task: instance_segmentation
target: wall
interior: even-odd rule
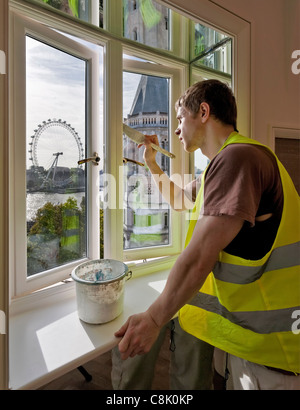
[[[300,11],[300,2],[295,0],[215,0],[210,2],[218,5],[250,22],[251,26],[251,65],[252,75],[251,79],[253,118],[253,137],[265,143],[270,143],[270,126],[295,127],[300,128],[300,74],[296,75],[292,73],[291,68],[292,62],[291,55],[294,50],[300,49],[300,27],[299,23]],[[7,312],[7,293],[8,239],[7,222],[8,218],[7,199],[7,180],[8,176],[7,151],[8,106],[7,99],[7,75],[0,75],[0,231],[0,259],[1,263],[0,276],[0,310]],[[0,335],[0,389],[7,387],[7,335]],[[8,0],[0,0],[0,50],[7,50],[7,6]],[[187,9],[196,9],[198,15],[201,16],[201,4],[194,0],[176,0],[171,3]]]
[[[300,50],[300,0],[209,0],[210,4],[218,5],[251,23],[251,67],[252,137],[264,143],[272,145],[271,136],[271,126],[290,127],[300,128],[300,74],[296,75],[291,72],[292,61],[291,55],[294,50]],[[200,17],[203,10],[203,5],[192,0],[176,0],[171,2],[175,5],[196,12]]]
[[[300,128],[300,74],[296,75],[291,71],[292,60],[291,55],[294,50],[300,50],[300,2],[296,0],[213,0],[218,4],[251,22],[252,32],[252,83],[254,118],[253,137],[266,143],[270,143],[270,126],[296,127]]]
[[[1,64],[0,81],[0,263],[0,328],[0,391],[8,387],[8,348],[7,325],[6,321],[8,314],[7,308],[8,304],[8,244],[8,180],[8,101],[7,84],[8,80],[7,71],[7,63],[4,71]],[[7,34],[8,24],[8,4],[8,0],[1,0],[0,5],[0,49],[7,55],[8,38]]]

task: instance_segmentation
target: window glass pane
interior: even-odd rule
[[[170,12],[168,8],[160,4],[154,0],[123,0],[124,16],[124,37],[152,47],[168,50],[170,48],[169,31],[169,24]]]
[[[194,168],[195,178],[201,176],[203,172],[209,163],[209,159],[204,155],[202,153],[200,149],[199,149],[195,151],[194,156]],[[231,81],[229,77],[225,79],[220,76],[214,75],[214,73],[212,73],[209,77],[209,79],[203,72],[201,76],[199,74],[196,76],[194,71],[193,76],[193,82],[206,80],[214,78],[224,82],[225,83],[230,87],[231,87]]]
[[[32,38],[27,35],[26,40],[26,90],[27,106],[26,112],[27,134],[27,169],[26,173],[27,193],[27,272],[28,276],[59,266],[86,256],[87,250],[86,227],[86,176],[85,169],[82,165],[78,165],[78,161],[86,156],[86,73],[87,69],[85,61]]]
[[[200,177],[205,169],[209,163],[209,159],[204,155],[202,153],[200,149],[199,149],[195,151],[194,162],[194,166],[195,178],[196,178]]]
[[[38,0],[45,3],[54,8],[76,17],[81,20],[88,22],[95,25],[99,27],[103,27],[103,15],[104,17],[103,8],[103,0]]]
[[[169,244],[170,232],[169,233],[170,219],[169,205],[164,201],[151,177],[150,171],[144,166],[128,161],[124,164],[124,228],[123,233],[124,249],[129,249]],[[124,72],[123,81],[123,93],[124,99],[123,104],[124,122],[131,127],[145,134],[151,135],[156,134],[162,147],[169,151],[169,132],[168,128],[169,118],[169,80],[164,78]],[[143,163],[143,147],[138,150],[136,142],[131,141],[124,133],[123,142],[123,154],[124,158]],[[163,171],[169,175],[170,159],[157,152],[156,160]]]
[[[224,73],[231,74],[231,51],[232,39],[225,35],[199,23],[193,23],[192,28],[194,35],[194,43],[191,44],[191,59],[194,65],[199,67],[204,66]]]

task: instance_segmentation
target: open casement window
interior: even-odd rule
[[[191,84],[201,81],[211,79],[216,79],[225,83],[231,87],[233,86],[232,69],[232,48],[233,38],[227,35],[199,23],[191,22],[190,28],[191,32],[190,56],[191,60],[190,66],[191,80]],[[209,163],[208,158],[201,153],[201,150],[197,150],[194,155],[194,165],[192,170],[193,174],[196,178],[200,178],[205,169]]]
[[[160,193],[143,159],[144,147],[138,148],[136,143],[123,134],[123,155],[124,159],[123,172],[123,247],[125,260],[137,260],[172,255],[181,251],[181,222],[182,214],[172,210]],[[156,64],[152,61],[144,61],[124,55],[123,62],[123,113],[124,123],[143,134],[152,135],[157,135],[161,147],[176,155],[176,159],[172,159],[158,152],[156,156],[157,162],[163,171],[172,178],[177,175],[177,183],[184,185],[184,181],[179,181],[180,166],[182,155],[178,140],[174,133],[176,126],[175,100],[180,94],[180,79],[183,74],[184,70],[160,64]]]
[[[37,0],[40,2],[56,9],[78,19],[89,23],[102,28],[104,21],[104,16],[105,0],[48,0]]]
[[[15,295],[22,294],[54,283],[68,277],[72,268],[88,258],[98,258],[100,245],[99,234],[99,167],[98,160],[81,163],[82,159],[101,156],[99,132],[99,55],[91,49],[70,38],[31,20],[12,15],[14,37],[13,58],[14,63],[13,84],[13,100],[14,114],[11,126],[15,137],[12,155],[13,160],[15,217],[14,229],[15,233]]]
[[[170,32],[169,28],[170,24],[170,18],[171,10],[153,0],[123,0],[123,35],[127,38],[154,47],[166,50],[170,50]]]
[[[160,2],[153,0],[123,0],[123,35],[124,37],[157,49],[165,50],[171,54],[188,60],[188,34],[189,20],[166,6]]]
[[[137,43],[165,51],[176,56],[188,59],[188,34],[189,20],[165,5],[161,2],[154,0],[44,0],[28,0],[36,2],[48,9],[62,13],[66,16],[72,16],[82,22],[86,22],[94,26],[102,28],[109,32],[133,41]]]
[[[215,30],[205,25],[191,21],[190,27],[191,31],[190,54],[190,64],[194,67],[202,67],[211,70],[215,73],[227,74],[231,77],[232,69],[232,37],[228,35]]]
[[[127,141],[122,131],[123,122],[144,133],[157,133],[163,147],[176,155],[176,160],[157,155],[161,166],[179,184],[185,185],[206,166],[207,159],[193,160],[193,155],[185,153],[174,131],[177,127],[174,103],[190,84],[204,78],[219,78],[233,85],[239,108],[239,130],[250,136],[251,125],[250,94],[250,30],[247,22],[227,13],[207,0],[199,0],[200,6],[195,13],[181,15],[174,7],[178,1],[147,1],[148,6],[137,16],[143,20],[133,20],[142,1],[120,0],[86,0],[78,2],[80,9],[73,8],[72,14],[53,5],[75,5],[72,1],[10,0],[12,14],[10,63],[11,71],[11,140],[10,174],[11,232],[11,266],[15,296],[58,282],[69,275],[73,267],[86,259],[103,257],[122,260],[136,265],[136,272],[143,274],[159,270],[172,263],[183,248],[188,218],[185,214],[171,210],[159,195],[156,186],[149,183],[149,176],[136,164],[121,161],[124,157],[142,161],[142,150]],[[139,111],[135,99],[139,90],[148,84],[164,93],[162,106],[144,107]],[[157,25],[166,35],[167,45],[161,46],[160,29],[156,37],[150,36],[141,41],[141,34],[153,16],[149,12],[152,6],[170,20],[162,19],[153,25],[152,35]],[[36,189],[55,189],[57,197],[70,181],[66,200],[38,202],[39,194]],[[78,158],[93,157],[96,151],[101,159],[98,166],[91,162],[77,167]],[[98,6],[103,7],[103,29],[98,29]],[[104,110],[98,116],[98,91],[104,94],[99,100]],[[36,117],[42,107],[48,108],[40,117]],[[102,50],[101,64],[95,47]],[[105,249],[101,254],[98,246],[103,250],[103,241],[99,236],[104,235]],[[29,198],[37,198],[32,210]],[[103,79],[97,72],[99,66],[104,71]],[[76,193],[81,198],[75,203],[72,198]],[[90,15],[83,17],[83,5]],[[132,17],[123,12],[129,6]],[[21,15],[44,24],[35,24]],[[45,151],[49,154],[48,161],[43,159]],[[103,223],[103,229],[99,229],[99,218]],[[150,263],[138,262],[158,258]],[[136,177],[142,173],[141,181]]]

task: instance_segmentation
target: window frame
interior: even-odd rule
[[[197,22],[204,24],[233,38],[232,49],[232,87],[235,93],[238,110],[238,130],[244,135],[252,138],[253,124],[253,99],[252,99],[254,84],[252,72],[253,60],[251,59],[253,44],[251,40],[252,33],[251,28],[251,23],[247,20],[242,18],[209,0],[199,0],[196,2],[190,2],[186,7],[185,0],[156,0],[159,2],[189,18]],[[198,11],[201,9],[201,17]]]
[[[11,221],[11,229],[14,233],[13,261],[15,274],[13,283],[14,295],[22,295],[52,284],[67,278],[74,267],[88,259],[97,258],[99,254],[100,242],[92,239],[99,234],[99,219],[96,207],[97,201],[97,194],[96,185],[99,180],[99,174],[96,167],[87,167],[87,193],[88,199],[87,204],[87,256],[55,268],[27,277],[27,245],[26,222],[26,206],[17,204],[26,204],[26,174],[24,170],[26,166],[26,154],[27,150],[26,131],[26,90],[26,36],[28,35],[38,40],[65,52],[87,61],[87,88],[86,92],[90,107],[87,112],[86,124],[87,128],[86,133],[91,135],[90,141],[87,141],[88,152],[99,151],[99,145],[97,137],[99,127],[98,114],[98,94],[95,87],[91,84],[99,78],[97,54],[74,41],[46,27],[42,24],[13,13],[10,20],[14,37],[13,60],[13,72],[11,84],[12,94],[12,109],[15,114],[11,120],[10,126],[13,131],[14,139],[11,145],[10,155],[11,172],[14,180],[11,192],[14,204],[12,208],[14,213],[13,221]],[[95,183],[91,183],[92,179]]]
[[[162,75],[171,78],[171,82],[180,85],[170,93],[170,117],[171,121],[170,128],[174,130],[177,126],[175,111],[172,112],[175,100],[184,90],[188,84],[188,64],[154,52],[146,46],[144,47],[126,44],[118,39],[103,35],[101,39],[96,39],[93,33],[89,39],[105,47],[104,63],[105,67],[104,96],[104,137],[109,135],[112,137],[106,139],[105,150],[105,156],[113,159],[107,163],[105,171],[115,176],[117,181],[116,204],[122,203],[122,189],[120,167],[123,168],[123,155],[119,142],[119,136],[123,135],[122,127],[123,115],[122,99],[120,99],[120,90],[122,86],[123,67],[119,63],[123,57],[123,53],[132,53],[136,56],[145,57],[156,64],[142,63],[138,62],[136,69],[149,74]],[[183,215],[171,210],[173,225],[171,230],[172,244],[144,249],[137,249],[123,252],[123,229],[121,233],[119,226],[123,226],[123,211],[121,207],[115,209],[107,207],[104,211],[104,238],[105,248],[104,257],[128,261],[134,261],[133,269],[136,274],[157,271],[157,264],[152,260],[145,264],[140,265],[139,260],[160,258],[164,257],[168,258],[167,266],[174,262],[173,257],[181,251],[183,245],[182,224]],[[11,269],[14,273],[11,283],[12,297],[18,297],[68,278],[73,267],[77,266],[79,261],[66,265],[65,270],[59,267],[47,272],[27,278],[24,271],[26,264],[26,254],[22,258],[16,257],[19,248],[24,248],[25,232],[18,236],[18,228],[26,218],[25,213],[25,207],[23,207],[23,213],[18,211],[18,203],[23,203],[26,196],[24,180],[21,178],[14,187],[11,194],[11,201],[17,209],[16,216],[11,218],[10,225],[14,232],[15,239],[11,256]],[[12,29],[11,36],[14,36],[14,20],[19,19],[20,23],[26,21],[30,24],[40,27],[49,25],[53,29],[61,30],[72,35],[79,35],[80,27],[85,25],[81,22],[66,24],[66,17],[48,15],[46,10],[32,10],[28,7],[17,6],[17,11],[12,6]],[[172,145],[172,149],[177,158],[175,167],[171,166],[171,173],[177,172],[182,175],[188,173],[188,156],[181,152],[177,142],[177,149]],[[15,78],[21,74],[21,65],[15,64],[13,59],[14,74]],[[17,188],[18,184],[24,184],[21,202],[16,200],[21,191]],[[99,258],[99,253],[94,249],[93,253],[89,253],[89,258]],[[14,57],[23,44],[19,43],[13,50]],[[15,179],[15,171],[11,165],[11,176]],[[26,151],[26,138],[25,138],[23,151]],[[11,127],[12,131],[17,124],[12,123]],[[15,111],[14,100],[11,108]],[[86,30],[85,37],[90,37],[86,34],[90,30]],[[97,243],[100,241],[90,241],[90,243]],[[21,32],[25,39],[23,30],[21,27]],[[25,95],[25,90],[23,90],[23,100]],[[24,164],[24,159],[18,165]],[[186,157],[186,161],[183,161],[182,157]],[[37,23],[30,21],[35,19]],[[72,54],[76,54],[74,49]]]
[[[168,59],[164,59],[164,66],[161,59],[156,59],[158,58],[150,53],[141,55],[133,49],[125,46],[123,49],[125,55],[134,55],[135,57],[146,58],[153,62],[158,62],[156,64],[128,59],[123,59],[123,70],[134,73],[164,77],[170,79],[169,102],[169,117],[170,121],[169,126],[169,150],[176,155],[176,161],[170,159],[170,178],[186,174],[180,165],[183,161],[184,154],[182,150],[178,139],[173,132],[177,127],[176,113],[174,107],[178,96],[182,94],[187,84],[187,68],[185,65],[168,61]],[[182,250],[182,230],[184,215],[170,208],[170,224],[169,228],[170,238],[170,243],[166,245],[152,246],[141,248],[123,250],[123,255],[124,261],[140,260],[141,259],[145,260],[157,257],[166,257],[177,254]]]
[[[180,92],[176,95],[175,99],[187,88],[189,81],[189,63],[184,56],[188,51],[185,41],[178,37],[175,41],[181,53],[175,53],[152,49],[147,46],[131,41],[120,36],[119,28],[120,12],[117,17],[112,8],[104,12],[110,16],[105,25],[105,30],[93,26],[45,6],[33,0],[10,0],[10,11],[20,13],[24,16],[34,18],[55,29],[61,30],[104,46],[105,50],[104,62],[105,66],[104,97],[104,136],[111,136],[107,139],[105,155],[111,158],[105,171],[120,178],[118,173],[122,162],[122,153],[118,146],[119,137],[122,133],[122,99],[121,97],[123,68],[120,63],[123,52],[129,52],[134,51],[135,55],[140,53],[143,57],[158,63],[166,63],[177,66],[180,73]],[[203,6],[203,15],[200,21],[199,10],[196,14],[193,9],[193,5],[189,6],[189,11],[185,10],[181,0],[170,2],[166,0],[157,0],[162,3],[187,17],[227,33],[234,38],[232,54],[233,58],[232,75],[232,82],[237,95],[240,125],[239,129],[251,137],[251,99],[250,23],[204,0],[199,0]],[[114,210],[108,209],[104,211],[104,232],[105,252],[104,257],[119,259],[124,258],[122,233],[119,228],[123,215],[123,208]],[[160,258],[158,263],[155,259],[146,263],[136,263],[134,273],[138,275],[160,270],[169,265]],[[180,152],[176,166],[176,170],[180,175],[193,174],[193,158],[184,152]],[[187,224],[184,214],[179,214],[182,244],[178,244],[178,252],[182,251]],[[10,271],[15,272],[15,235],[10,240],[12,250],[10,257]],[[176,129],[177,125],[175,115],[170,124],[171,129]],[[170,256],[163,259],[173,263],[177,255]],[[116,194],[118,204],[123,192],[119,190]],[[183,30],[188,34],[188,24],[183,21]],[[15,204],[14,194],[10,193],[10,203]],[[13,184],[14,174],[10,163],[11,180]],[[14,218],[10,214],[10,226],[14,226]],[[127,258],[132,260],[132,255]],[[121,0],[115,0],[120,4]],[[239,72],[235,69],[239,66]],[[12,295],[15,295],[13,287]]]

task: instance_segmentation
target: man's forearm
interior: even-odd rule
[[[192,239],[189,244],[180,255],[170,272],[166,285],[163,291],[153,304],[149,307],[148,311],[158,327],[160,327],[167,323],[177,312],[180,308],[195,296],[201,288],[210,272],[211,272],[218,258],[219,252],[227,246],[240,230],[243,224],[243,220],[233,217],[221,216],[223,217],[207,216],[202,216],[198,221],[195,228]]]
[[[192,298],[201,288],[210,272],[211,272],[218,258],[219,252],[227,246],[237,234],[240,230],[243,224],[243,220],[237,217],[221,216],[201,216],[196,225],[190,242],[183,252],[178,258],[170,273],[165,287],[162,293],[148,309],[147,311],[129,317],[125,324],[115,333],[116,337],[123,337],[119,344],[119,348],[123,359],[128,357],[149,352],[158,336],[160,330],[178,311],[184,304],[188,303]]]
[[[147,163],[148,167],[157,186],[164,198],[170,205],[174,209],[178,211],[182,211],[190,209],[193,207],[193,203],[187,192],[185,192],[185,189],[179,186],[172,181],[162,170],[155,161],[150,163]]]
[[[202,287],[210,270],[208,267],[199,267],[201,265],[190,262],[188,254],[190,250],[185,250],[178,258],[169,275],[165,288],[162,293],[149,308],[148,311],[156,324],[160,328],[171,320],[181,307],[194,297]],[[199,254],[200,258],[204,256]]]

